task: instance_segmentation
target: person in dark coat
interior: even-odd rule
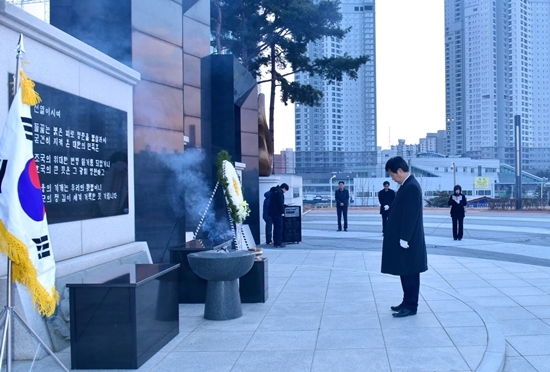
[[[390,188],[390,183],[387,181],[383,181],[383,189],[378,192],[378,198],[380,205],[380,213],[382,217],[382,231],[384,234],[384,228],[390,212],[390,209],[395,198],[395,191]]]
[[[283,183],[279,186],[275,186],[271,188],[270,193],[271,191],[269,206],[269,216],[271,217],[273,225],[273,239],[274,247],[284,247],[287,245],[282,242],[283,234],[283,219],[285,211],[284,197],[284,193],[289,190],[289,186],[285,183]]]
[[[264,193],[263,212],[263,219],[265,222],[265,234],[266,244],[271,244],[272,242],[272,231],[273,223],[272,219],[269,214],[269,210],[271,191],[267,191]]]
[[[460,185],[454,185],[454,194],[450,196],[448,201],[448,205],[451,206],[450,213],[452,219],[453,235],[454,240],[461,240],[463,236],[463,222],[465,215],[465,208],[467,204],[467,200],[465,196],[461,193],[462,190]]]
[[[381,272],[400,276],[404,296],[401,304],[392,307],[394,317],[403,317],[417,314],[420,283],[420,273],[427,271],[427,255],[423,225],[423,201],[421,188],[414,176],[409,173],[409,167],[407,163],[402,157],[396,156],[387,161],[385,168],[393,180],[400,185],[387,220],[383,240]]]
[[[342,224],[341,222],[343,214],[344,224],[344,231],[347,231],[348,227],[348,222],[347,215],[349,203],[349,193],[347,189],[345,189],[344,182],[339,180],[339,188],[335,192],[335,199],[337,210],[338,228],[337,232],[342,230]]]

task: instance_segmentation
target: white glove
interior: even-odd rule
[[[400,240],[400,246],[405,249],[409,248],[408,242],[401,239]]]
[[[384,209],[386,212],[389,208],[389,206],[388,205],[384,205]]]

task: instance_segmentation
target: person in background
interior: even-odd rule
[[[467,200],[465,196],[461,192],[462,190],[460,185],[454,185],[454,193],[450,196],[448,201],[448,205],[451,206],[450,213],[452,220],[453,237],[455,241],[457,240],[461,240],[463,236],[463,222],[465,215],[465,208],[467,204]]]
[[[263,219],[265,222],[265,234],[266,244],[271,244],[272,242],[272,231],[273,223],[272,219],[269,214],[269,210],[271,191],[267,191],[264,193],[263,212]]]
[[[339,188],[335,192],[335,200],[337,209],[338,227],[338,231],[342,231],[342,224],[341,222],[343,214],[344,224],[344,231],[347,231],[348,227],[348,222],[347,215],[349,203],[349,193],[347,189],[345,189],[343,181],[339,181]]]
[[[391,310],[396,311],[392,315],[396,317],[404,317],[417,314],[420,283],[420,273],[427,271],[427,255],[423,222],[423,205],[422,190],[417,180],[409,172],[409,167],[406,161],[400,156],[396,156],[387,161],[385,168],[393,180],[400,185],[391,209],[386,225],[383,240],[381,269],[382,273],[400,276],[403,292],[403,300],[398,306],[391,306]]]
[[[378,192],[378,198],[380,205],[380,213],[382,217],[382,231],[384,234],[384,228],[389,215],[391,206],[395,198],[395,191],[390,188],[390,183],[387,181],[383,181],[383,189]]]
[[[270,193],[271,191],[269,206],[269,214],[272,220],[273,226],[273,239],[274,247],[284,247],[287,245],[282,242],[283,238],[283,219],[285,211],[284,197],[284,193],[288,191],[289,187],[285,182],[280,185],[271,188]]]

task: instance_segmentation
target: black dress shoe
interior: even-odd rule
[[[401,305],[393,306],[390,307],[392,311],[396,311],[397,312],[399,311],[403,308],[403,304],[399,304]]]
[[[417,311],[413,311],[406,308],[403,308],[397,312],[392,314],[395,317],[404,317],[414,315],[416,315]]]
[[[283,243],[280,245],[274,245],[274,247],[279,248],[283,248],[287,246],[285,245],[287,244]]]

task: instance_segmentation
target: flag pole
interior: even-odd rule
[[[23,327],[54,360],[64,372],[70,372],[47,346],[38,335],[22,317],[17,312],[13,307],[12,288],[13,290],[12,275],[12,261],[7,255],[7,295],[6,304],[1,313],[5,315],[0,357],[0,371],[4,357],[4,350],[6,357],[6,372],[12,372],[13,329],[13,315],[15,315],[15,319],[19,320]],[[16,71],[14,78],[13,90],[15,96],[19,88],[20,81],[21,63],[22,57],[25,52],[23,41],[23,34],[20,34],[19,42],[15,50],[17,52],[16,61],[17,59]]]

